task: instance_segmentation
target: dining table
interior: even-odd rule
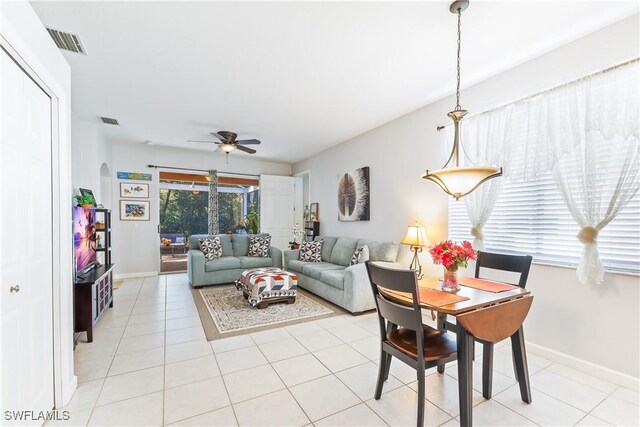
[[[420,307],[437,315],[438,329],[456,334],[458,381],[461,426],[472,426],[474,341],[494,344],[510,337],[514,363],[522,401],[531,404],[531,394],[523,328],[523,323],[533,302],[533,295],[527,289],[498,282],[471,278],[460,277],[460,289],[454,292],[441,291],[442,278],[432,277],[420,279],[418,283],[418,294]],[[491,382],[492,374],[491,357],[483,357],[483,394],[486,399],[491,399]],[[411,294],[380,288],[380,293],[397,303],[408,305],[412,304]],[[450,315],[456,319],[455,324],[446,320]]]

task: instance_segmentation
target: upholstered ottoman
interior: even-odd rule
[[[297,283],[297,275],[278,268],[267,267],[265,268],[257,268],[245,270],[235,282],[238,290],[242,290],[244,296],[252,307],[256,307],[260,309],[265,308],[270,304],[276,302],[285,301],[290,304],[295,302]]]

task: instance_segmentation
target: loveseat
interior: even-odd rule
[[[369,251],[369,260],[376,261],[395,262],[399,248],[399,244],[392,242],[383,242],[341,237],[326,237],[315,238],[323,241],[321,253],[321,262],[299,261],[299,250],[289,251],[284,252],[284,266],[286,270],[296,273],[298,280],[297,285],[353,313],[358,313],[376,308],[367,273],[365,263],[350,265],[352,257],[357,248],[367,244]]]
[[[199,239],[212,236],[204,235],[192,235],[189,239],[189,249],[187,261],[189,281],[192,287],[197,288],[208,285],[233,283],[244,270],[252,268],[267,267],[282,267],[282,251],[276,247],[270,246],[268,252],[269,257],[260,257],[248,256],[250,239],[251,235],[218,235],[221,241],[222,251],[222,258],[206,261],[203,253],[200,249]]]

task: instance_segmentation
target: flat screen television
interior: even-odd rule
[[[73,236],[74,244],[75,270],[77,274],[85,272],[94,267],[96,263],[96,236],[95,211],[89,208],[73,207]]]

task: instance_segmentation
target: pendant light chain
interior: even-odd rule
[[[458,18],[457,37],[458,35],[457,42],[457,78],[456,101],[456,105],[455,110],[461,110],[460,99],[460,84],[461,80],[460,76],[461,54],[461,8],[458,8],[457,11]]]

